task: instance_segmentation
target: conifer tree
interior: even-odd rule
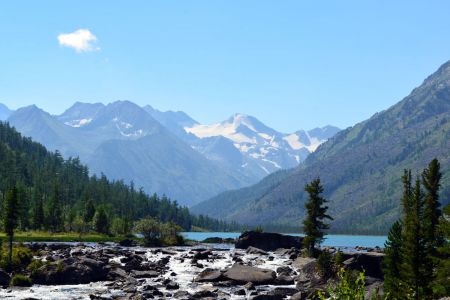
[[[439,260],[438,260],[436,268],[436,276],[432,284],[433,288],[434,296],[438,297],[446,297],[450,296],[450,204],[443,208],[443,213],[440,219],[439,224],[439,231],[442,235],[443,239],[442,245],[438,249]]]
[[[88,196],[86,194],[84,202],[84,206],[83,219],[86,224],[92,221],[96,211],[92,199]]]
[[[105,234],[109,233],[109,226],[108,217],[105,211],[102,207],[99,207],[96,212],[93,219],[95,231]]]
[[[329,201],[321,196],[324,190],[319,177],[305,186],[305,191],[309,194],[309,198],[305,205],[307,215],[303,223],[303,231],[305,235],[303,242],[304,247],[308,250],[310,256],[315,256],[315,246],[323,242],[324,230],[329,229],[329,224],[324,223],[324,219],[334,220],[333,218],[326,213],[328,208],[325,204]]]
[[[425,275],[426,271],[424,267],[425,263],[426,249],[425,241],[423,237],[423,230],[421,222],[423,215],[423,192],[422,192],[419,179],[416,179],[415,186],[410,195],[411,199],[404,199],[405,203],[409,205],[410,209],[406,210],[406,214],[404,218],[402,239],[403,243],[402,248],[402,263],[401,272],[402,278],[407,289],[404,292],[416,299],[422,299],[429,285],[429,279]],[[408,180],[410,186],[410,171],[409,173],[409,179],[405,179],[406,186],[405,195],[409,194],[408,190],[411,186],[408,187]]]
[[[400,221],[396,221],[392,226],[389,232],[385,246],[385,251],[384,249],[385,256],[383,262],[384,284],[384,292],[392,299],[402,299],[402,294],[401,289],[398,288],[401,286],[401,281],[400,272],[402,260],[401,254],[402,240],[402,225]]]
[[[424,200],[424,225],[423,223],[424,231],[424,237],[427,244],[429,255],[436,255],[432,251],[443,244],[443,238],[438,233],[437,228],[440,216],[441,216],[439,197],[440,182],[442,175],[440,171],[440,164],[437,159],[433,159],[422,173],[422,183],[426,192]]]
[[[7,194],[4,202],[3,213],[3,223],[4,229],[9,241],[9,253],[8,260],[9,268],[11,268],[12,258],[12,251],[13,245],[14,231],[18,225],[19,210],[19,206],[18,191],[16,185],[10,190],[9,190]]]

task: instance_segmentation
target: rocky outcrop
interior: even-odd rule
[[[108,272],[106,266],[103,262],[88,258],[82,257],[81,259],[67,258],[41,267],[32,278],[35,283],[48,285],[57,284],[82,284],[106,280]]]
[[[224,279],[222,272],[220,270],[216,270],[208,268],[206,268],[198,275],[194,281],[199,282],[218,282]]]
[[[361,271],[364,270],[366,276],[367,276],[379,279],[383,279],[382,265],[384,254],[376,252],[365,252],[363,253],[343,253],[344,262],[344,266],[350,269],[357,270]]]
[[[246,249],[251,246],[266,251],[273,251],[280,248],[294,248],[298,249],[301,247],[302,239],[301,237],[297,237],[279,234],[277,233],[269,233],[252,231],[248,231],[241,234],[241,235],[236,242],[235,247],[239,249]]]
[[[276,277],[276,273],[272,270],[264,269],[248,266],[237,264],[235,264],[222,275],[227,279],[235,282],[244,284],[245,283],[250,282],[256,285],[271,284],[275,281]]]

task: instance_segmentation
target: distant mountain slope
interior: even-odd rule
[[[104,173],[109,177],[115,179],[123,179],[128,182],[132,180],[139,186],[143,186],[147,192],[167,195],[183,204],[190,205],[228,189],[240,187],[249,183],[245,178],[235,177],[227,170],[223,170],[213,162],[204,157],[170,132],[140,107],[128,101],[118,101],[108,105],[77,103],[60,116],[53,116],[41,110],[35,106],[26,107],[18,110],[9,117],[8,121],[20,131],[23,135],[30,136],[35,140],[42,143],[51,150],[58,150],[66,156],[79,156],[83,162],[88,163],[91,170],[96,174]]]
[[[4,121],[5,120],[11,115],[12,111],[5,105],[1,103],[0,104],[0,121]]]
[[[402,101],[385,111],[376,114],[368,120],[340,132],[323,144],[301,165],[279,181],[274,181],[272,186],[266,183],[273,175],[251,187],[231,192],[224,193],[194,207],[192,211],[252,225],[261,224],[283,225],[289,227],[298,227],[304,215],[304,204],[306,196],[303,190],[305,184],[319,175],[325,187],[325,194],[330,200],[330,213],[335,219],[332,225],[333,231],[363,233],[385,233],[391,224],[399,216],[399,201],[401,189],[400,177],[404,168],[410,168],[417,172],[423,169],[432,158],[438,158],[442,164],[443,180],[441,198],[444,203],[450,202],[450,62],[447,62]]]

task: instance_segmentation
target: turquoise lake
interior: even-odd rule
[[[386,236],[378,236],[356,235],[327,235],[322,245],[325,246],[344,247],[354,247],[358,246],[367,247],[383,247],[386,240]],[[236,232],[182,232],[183,236],[186,238],[197,241],[201,241],[205,239],[210,237],[231,238],[236,238],[240,236],[240,233]],[[289,234],[295,236],[300,236],[300,234]]]

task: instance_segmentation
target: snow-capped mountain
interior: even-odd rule
[[[222,137],[230,141],[235,148],[242,154],[242,164],[239,166],[244,169],[253,169],[253,173],[261,173],[263,176],[278,170],[295,167],[300,163],[312,152],[316,150],[318,146],[339,131],[337,127],[328,126],[307,131],[301,130],[291,134],[287,134],[281,133],[265,125],[254,117],[243,114],[236,114],[223,122],[209,125],[196,124],[184,127],[186,132],[193,135],[202,140],[210,140],[215,137]],[[193,146],[197,150],[204,153],[208,156],[207,149],[209,143],[196,142]],[[255,166],[261,172],[254,170]]]
[[[77,103],[59,116],[53,116],[35,106],[24,107],[13,113],[7,120],[21,133],[43,144],[50,150],[59,150],[65,158],[79,156],[82,162],[87,164],[91,172],[99,175],[102,173],[115,180],[133,181],[137,187],[142,187],[149,193],[165,194],[185,205],[191,205],[224,191],[248,185],[252,182],[237,172],[233,172],[208,159],[178,137],[156,120],[144,109],[129,101],[117,101],[107,105],[99,104]]]
[[[165,194],[187,205],[193,204],[226,190],[245,186],[255,183],[270,173],[283,169],[295,167],[300,163],[323,142],[336,133],[339,129],[329,126],[308,131],[301,130],[291,134],[281,133],[267,126],[255,118],[242,114],[236,114],[223,122],[210,125],[202,125],[182,111],[160,111],[148,105],[141,107],[129,101],[117,101],[109,104],[77,102],[63,113],[57,116],[51,115],[35,106],[21,108],[14,112],[0,106],[0,118],[3,111],[5,118],[22,133],[43,144],[51,150],[59,150],[65,157],[78,156],[96,174],[103,173],[113,179],[133,180],[136,185],[144,187],[147,192]]]

